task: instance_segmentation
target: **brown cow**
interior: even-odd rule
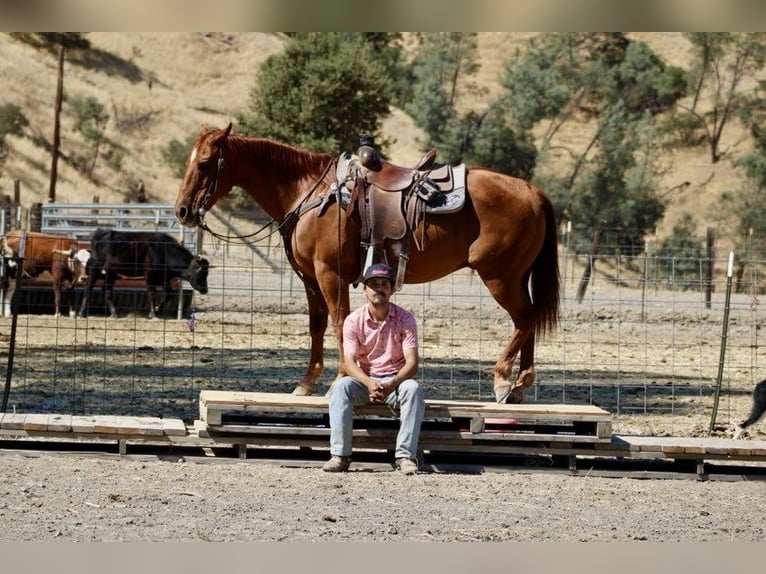
[[[66,236],[27,231],[23,264],[23,276],[38,279],[47,272],[51,278],[54,295],[55,316],[60,316],[61,289],[65,287],[70,317],[75,316],[74,285],[86,283],[87,277],[86,267],[91,253],[83,248],[88,242],[81,242]],[[15,230],[7,233],[2,239],[2,255],[6,260],[9,280],[5,299],[10,302],[15,288],[16,258],[19,254],[21,231]]]

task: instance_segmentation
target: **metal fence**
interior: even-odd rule
[[[78,414],[123,414],[197,418],[197,398],[201,389],[290,392],[307,369],[309,342],[307,309],[303,285],[287,264],[282,244],[270,235],[251,245],[230,244],[207,235],[196,244],[212,264],[208,295],[195,294],[193,314],[184,319],[147,320],[141,313],[129,313],[119,319],[53,317],[31,313],[18,317],[14,367],[7,377],[10,382],[9,408],[21,412],[64,412]],[[580,301],[576,297],[589,256],[562,250],[559,257],[562,280],[562,310],[559,328],[536,346],[536,384],[524,395],[527,401],[555,403],[592,403],[611,411],[626,431],[636,417],[652,417],[656,434],[679,434],[706,427],[713,409],[717,383],[721,383],[719,422],[741,418],[748,411],[750,391],[765,372],[759,335],[761,278],[757,272],[764,261],[744,262],[752,270],[727,301],[726,257],[715,259],[712,280],[704,273],[709,261],[694,262],[640,255],[600,257]],[[412,310],[419,321],[421,363],[419,377],[429,397],[493,401],[493,364],[512,332],[512,323],[472,270],[462,270],[440,280],[420,285],[405,285],[394,301]],[[337,351],[329,328],[325,341],[326,369],[318,392],[324,392],[337,371]],[[361,291],[352,288],[352,307],[362,303]],[[0,319],[0,335],[7,335],[10,318]],[[677,280],[672,269],[684,268],[683,281]],[[696,279],[688,271],[699,269]]]

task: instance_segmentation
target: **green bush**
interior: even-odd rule
[[[161,151],[162,158],[169,167],[174,175],[182,179],[186,170],[186,162],[197,136],[194,134],[186,138],[186,142],[181,142],[175,138],[170,141]]]
[[[22,112],[20,107],[14,104],[8,104],[0,105],[0,161],[5,158],[8,150],[7,148],[6,135],[21,135],[24,128],[28,125],[28,121]]]

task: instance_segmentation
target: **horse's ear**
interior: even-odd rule
[[[229,123],[225,130],[223,137],[226,138],[228,137],[231,131],[232,127],[232,122],[229,122]]]

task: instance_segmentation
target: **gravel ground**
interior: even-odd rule
[[[49,454],[7,450],[0,458],[0,541],[274,541],[391,542],[416,541],[641,541],[664,542],[760,541],[766,538],[761,501],[766,494],[766,481],[699,481],[692,479],[605,478],[582,472],[577,477],[555,470],[492,472],[427,472],[411,477],[400,476],[387,465],[354,464],[347,475],[327,475],[316,466],[233,459],[204,464],[190,457],[180,462],[154,456],[119,457],[100,454]],[[229,324],[200,312],[198,329],[191,334],[184,323],[129,319],[70,322],[43,317],[25,317],[19,326],[19,340],[27,353],[16,358],[28,378],[10,397],[33,400],[53,412],[78,412],[62,401],[79,390],[68,383],[78,381],[88,401],[121,415],[107,400],[135,415],[169,397],[175,371],[185,388],[189,386],[187,371],[194,360],[194,388],[212,388],[210,382],[230,371],[249,382],[268,379],[273,369],[287,379],[273,390],[291,391],[295,374],[303,371],[306,343],[304,314],[259,313],[257,324],[236,322],[235,312]],[[613,366],[616,356],[625,370],[635,363],[639,378],[650,372],[657,387],[664,385],[665,368],[692,372],[691,384],[712,380],[718,363],[714,335],[703,352],[699,333],[719,333],[716,324],[698,325],[677,310],[659,309],[648,322],[620,320],[615,334],[609,308],[597,315],[570,309],[556,337],[540,346],[538,360],[542,367],[591,370],[593,365]],[[695,391],[685,396],[682,382],[675,387],[678,414],[613,414],[613,432],[622,434],[704,436],[710,416],[709,399]],[[494,356],[497,340],[504,340],[503,319],[481,321],[477,336],[466,319],[455,318],[455,333],[465,331],[456,342],[445,334],[450,327],[424,304],[419,307],[429,324],[422,336],[431,362],[459,363],[451,354],[456,347],[461,357]],[[725,395],[719,422],[747,414],[750,404],[748,372],[741,368],[734,382],[749,392]],[[750,365],[749,323],[743,320],[731,334],[728,358],[734,365]],[[51,349],[76,347],[87,377],[73,370],[66,352],[51,356]],[[49,385],[54,366],[68,385],[53,395]],[[157,369],[169,376],[156,389],[148,384],[148,370]],[[764,423],[751,431],[751,438],[763,438]],[[245,386],[233,379],[232,389],[267,390]],[[0,335],[7,335],[8,319],[0,320]],[[223,355],[223,348],[241,349],[240,354]],[[110,349],[109,361],[96,351]],[[428,392],[437,399],[440,389],[433,387]]]
[[[766,494],[766,481],[701,481],[685,479],[647,480],[570,475],[554,471],[522,472],[426,472],[406,478],[386,465],[359,464],[343,475],[328,475],[319,468],[259,461],[202,463],[184,460],[172,462],[148,456],[119,458],[102,455],[25,453],[0,456],[0,538],[4,541],[420,541],[640,541],[671,542],[760,541],[766,538],[761,502]]]

